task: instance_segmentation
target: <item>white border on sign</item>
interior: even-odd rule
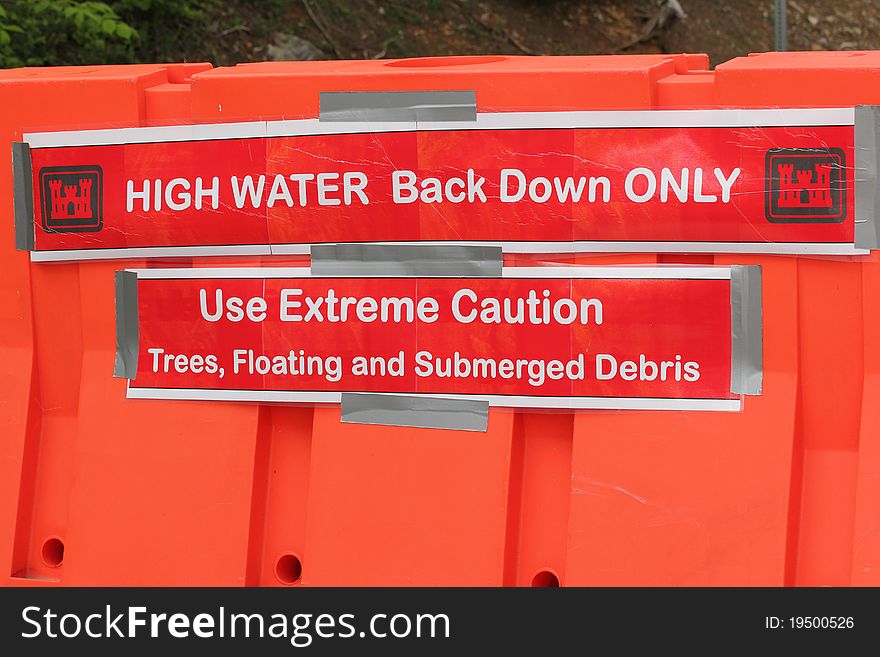
[[[634,410],[741,411],[743,398],[725,399],[599,397],[561,397],[557,396],[429,394],[402,393],[369,393],[414,396],[428,398],[485,401],[497,407],[572,410]],[[629,265],[594,266],[502,267],[502,279],[558,279],[701,280],[731,280],[731,266]],[[149,399],[302,403],[340,403],[343,392],[319,391],[248,390],[132,387],[129,379],[126,394],[129,399]],[[157,269],[127,269],[136,274],[139,280],[238,279],[265,279],[312,278],[310,267],[223,267],[219,268]],[[347,278],[342,275],[325,278]],[[354,393],[367,391],[346,391]]]
[[[752,254],[829,255],[844,256],[869,254],[869,250],[857,248],[851,243],[715,242],[599,242],[585,241],[563,242],[523,242],[425,241],[421,242],[363,242],[372,245],[419,245],[492,246],[501,247],[504,253],[531,254],[579,254],[587,256],[601,254],[674,253],[741,253]],[[166,247],[156,247],[31,251],[31,260],[35,262],[65,262],[69,261],[175,257],[230,256],[309,255],[311,244],[273,244],[269,245],[245,245]]]
[[[357,390],[365,394],[402,395],[413,397],[457,400],[486,401],[493,407],[569,410],[644,410],[715,411],[738,412],[742,407],[742,399],[729,399],[648,398],[554,397],[437,394],[399,393],[376,393]],[[341,403],[342,392],[307,392],[285,391],[151,388],[136,388],[129,385],[126,398],[202,401],[241,401],[267,403]]]
[[[697,279],[731,280],[731,266],[656,265],[625,265],[524,267],[502,267],[501,278],[516,279],[678,279],[684,280]],[[160,279],[262,279],[312,278],[311,269],[307,267],[227,267],[207,268],[152,268],[148,269],[132,268],[125,270],[135,273],[139,280]],[[465,280],[470,279],[460,276],[395,276],[381,275],[367,276],[359,274],[353,278],[455,278]],[[352,278],[340,275],[315,277],[318,278]],[[485,280],[481,277],[473,280]],[[494,277],[486,277],[489,281]]]
[[[234,139],[249,138],[438,130],[442,131],[457,130],[604,128],[648,128],[705,127],[709,128],[825,126],[854,125],[855,109],[849,108],[675,110],[565,111],[535,112],[480,112],[474,121],[339,122],[304,119],[235,123],[203,124],[29,133],[22,136],[31,149],[82,146]]]

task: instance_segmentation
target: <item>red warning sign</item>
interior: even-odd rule
[[[338,123],[309,120],[147,128],[28,135],[33,168],[35,251],[38,260],[177,255],[305,253],[315,243],[361,242],[501,244],[509,251],[856,253],[854,222],[854,109],[644,111],[640,112],[563,112],[478,114],[475,122],[431,124]]]
[[[476,397],[500,406],[737,410],[741,397],[731,393],[732,349],[732,284],[730,267],[505,268],[503,278],[311,278],[308,269],[137,270],[137,365],[128,390],[129,397],[261,401],[339,402],[341,392],[375,392]]]

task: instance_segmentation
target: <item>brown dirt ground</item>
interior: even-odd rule
[[[562,55],[611,53],[706,52],[714,65],[734,57],[773,49],[773,0],[679,0],[687,18],[670,20],[662,29],[646,30],[664,0],[305,0],[270,0],[266,2],[219,2],[208,24],[209,37],[201,45],[183,46],[174,56],[186,60],[207,59],[221,65],[267,59],[267,46],[281,34],[294,34],[313,42],[331,58],[388,58],[464,54],[531,54]],[[831,0],[789,0],[789,50],[880,49],[880,3],[875,0],[851,0],[847,4]]]

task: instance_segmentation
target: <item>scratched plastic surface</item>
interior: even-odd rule
[[[566,112],[556,112],[554,129],[495,129],[423,130],[413,121],[408,132],[373,123],[371,132],[47,147],[32,147],[35,249],[63,255],[68,250],[167,247],[265,246],[293,246],[319,242],[500,241],[521,247],[523,242],[540,243],[545,251],[584,239],[612,251],[611,242],[624,242],[641,251],[672,249],[677,241],[728,243],[811,245],[852,249],[854,238],[854,133],[851,107],[848,118],[825,118],[830,125],[769,125],[774,120],[750,115],[759,125],[708,127],[698,122],[718,120],[716,116],[691,117],[693,128],[670,127],[683,116],[666,117],[667,127],[582,129]],[[520,126],[547,121],[547,113],[514,113]],[[312,123],[286,121],[285,132],[313,131]],[[791,110],[787,122],[816,120]],[[769,168],[773,204],[765,204]],[[620,122],[637,121],[620,113]],[[323,175],[338,182],[325,186]]]
[[[126,400],[123,381],[111,377],[114,351],[113,262],[33,264],[13,247],[11,167],[8,158],[0,189],[4,217],[0,238],[0,581],[8,585],[168,584],[189,585],[879,585],[880,571],[880,346],[872,337],[880,324],[880,265],[877,258],[631,255],[577,258],[582,263],[674,262],[763,265],[765,382],[763,397],[746,399],[743,413],[633,412],[544,413],[491,411],[487,434],[340,424],[339,408]],[[5,146],[28,131],[317,116],[319,91],[476,89],[479,111],[733,107],[827,107],[880,103],[879,53],[763,54],[734,60],[709,71],[702,55],[659,55],[580,58],[460,58],[437,60],[249,64],[220,70],[197,64],[14,70],[0,73],[0,125]],[[194,258],[173,261],[176,266],[298,264],[294,259]],[[127,266],[158,266],[158,262],[130,261]]]

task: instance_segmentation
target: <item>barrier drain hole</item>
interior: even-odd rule
[[[540,571],[533,577],[531,585],[533,587],[559,587],[560,585],[558,577],[552,571]]]
[[[284,554],[278,558],[275,569],[276,577],[282,584],[289,585],[295,584],[300,580],[302,573],[302,564],[300,560],[296,555],[290,554]]]
[[[50,538],[44,542],[41,553],[42,560],[46,566],[54,568],[58,567],[62,564],[64,555],[64,544],[59,538]]]

